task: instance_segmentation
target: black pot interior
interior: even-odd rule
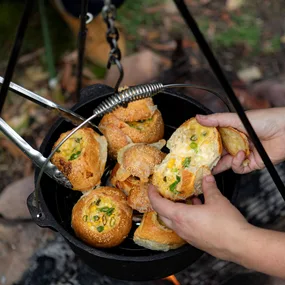
[[[100,255],[102,253],[112,256],[112,259],[122,256],[129,261],[137,260],[141,257],[144,260],[162,259],[165,257],[169,257],[182,252],[189,251],[189,255],[193,255],[196,259],[200,257],[202,253],[196,249],[188,245],[176,250],[166,253],[149,250],[136,245],[132,240],[133,234],[138,225],[134,221],[132,229],[127,239],[120,245],[114,248],[108,249],[93,249],[87,246],[76,237],[71,227],[71,214],[73,206],[78,200],[82,194],[78,191],[71,191],[59,185],[47,176],[43,175],[41,183],[40,198],[42,203],[46,206],[47,212],[45,215],[51,215],[56,223],[50,226],[55,228],[64,236],[68,233],[68,241],[72,243],[72,247],[82,248],[79,253],[90,249],[91,254]],[[181,94],[177,94],[172,92],[164,92],[154,97],[154,101],[158,108],[161,112],[165,123],[165,139],[168,139],[175,129],[181,125],[186,120],[198,114],[206,114],[211,112],[192,99]],[[60,119],[52,128],[46,137],[41,148],[42,153],[46,156],[50,153],[53,145],[60,135],[62,133],[74,128],[74,126]],[[94,96],[90,96],[90,91],[94,86],[87,89],[89,96],[85,96],[83,100],[72,109],[86,118],[93,113],[93,109],[101,102],[109,96],[110,92]],[[219,188],[226,197],[231,198],[233,192],[226,192],[227,188],[233,189],[234,182],[232,173],[228,171],[216,177]],[[109,173],[114,165],[114,162],[108,160],[105,173],[102,179],[103,186],[108,179]],[[96,119],[93,122],[97,125],[101,119]],[[120,278],[117,273],[112,276]],[[183,267],[179,270],[185,269],[185,261]],[[189,262],[195,261],[190,258]],[[187,266],[191,264],[186,261]],[[174,273],[170,271],[168,275]],[[147,280],[152,278],[144,278]]]

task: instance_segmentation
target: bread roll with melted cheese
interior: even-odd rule
[[[160,112],[154,104],[151,98],[147,98],[129,103],[127,108],[120,107],[111,113],[104,116],[99,125],[100,130],[104,135],[108,142],[108,150],[111,157],[116,158],[119,150],[123,147],[130,143],[153,143],[163,138],[164,132],[164,123]]]
[[[130,231],[132,224],[132,209],[127,205],[126,196],[118,189],[110,187],[101,187],[95,190],[92,190],[83,195],[75,205],[72,211],[72,226],[77,236],[89,245],[100,248],[110,248],[118,245],[126,238]]]
[[[184,200],[192,196],[201,194],[202,190],[202,181],[203,177],[210,174],[212,169],[217,163],[221,156],[222,150],[222,144],[219,132],[216,127],[205,127],[199,124],[194,117],[184,123],[176,130],[168,141],[167,146],[170,150],[170,152],[165,158],[161,164],[156,166],[154,172],[152,179],[152,183],[156,186],[161,195],[173,201]]]
[[[172,230],[166,227],[162,221],[159,218],[156,212],[152,211],[144,214],[142,221],[140,225],[137,229],[134,234],[134,238],[133,239],[135,243],[143,247],[153,250],[162,251],[166,251],[178,248],[187,243],[181,238]]]
[[[73,190],[86,191],[92,189],[97,185],[99,185],[104,171],[107,158],[107,142],[105,138],[97,133],[91,128],[81,128],[66,141],[52,157],[51,162],[69,179],[73,186]],[[62,134],[61,135],[54,145],[54,147],[58,145],[71,131],[69,131]]]

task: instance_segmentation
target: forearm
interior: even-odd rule
[[[233,250],[233,256],[232,261],[240,264],[245,267],[274,276],[277,276],[281,278],[285,278],[285,233],[262,229],[252,226],[247,229],[244,233],[239,240],[238,244],[234,246]]]

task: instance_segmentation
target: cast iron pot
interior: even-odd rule
[[[132,231],[127,239],[120,245],[114,248],[108,249],[102,249],[92,248],[76,237],[71,227],[71,216],[72,208],[82,194],[78,191],[69,190],[59,185],[47,176],[43,175],[41,182],[41,187],[39,193],[39,199],[42,210],[40,214],[33,204],[34,194],[32,193],[28,198],[28,207],[34,221],[41,227],[48,227],[60,233],[66,240],[74,252],[86,263],[92,268],[106,275],[123,280],[131,280],[144,281],[158,279],[174,274],[184,269],[197,260],[204,253],[188,244],[180,248],[166,252],[152,251],[138,246],[132,241],[132,237],[137,225],[133,223]],[[170,91],[167,91],[155,96],[154,100],[162,114],[165,124],[165,138],[168,139],[175,129],[181,125],[184,121],[198,114],[208,114],[212,112],[188,96]],[[82,89],[80,102],[71,109],[84,117],[90,116],[96,106],[113,93],[113,89],[107,86],[98,84]],[[60,134],[75,127],[60,118],[50,130],[44,140],[41,147],[41,152],[47,157]],[[228,171],[216,176],[216,178],[219,188],[225,196],[232,200],[236,176],[232,171]],[[102,181],[103,186],[115,162],[108,161]],[[37,169],[35,177],[37,178],[39,170]],[[98,119],[93,122],[98,124],[100,119]]]

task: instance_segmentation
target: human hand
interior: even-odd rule
[[[149,198],[153,208],[159,215],[161,219],[167,226],[175,231],[179,236],[192,245],[212,255],[222,259],[234,261],[238,249],[238,245],[242,239],[242,235],[251,227],[240,213],[220,192],[217,187],[213,176],[208,176],[203,178],[203,190],[206,203],[202,205],[198,198],[193,199],[193,205],[188,205],[180,203],[176,203],[161,197],[154,186],[151,185],[149,191]]]
[[[248,111],[246,113],[255,131],[272,162],[276,164],[283,161],[285,157],[285,108],[270,108],[272,109],[267,109]],[[241,151],[234,157],[229,154],[224,155],[213,170],[213,174],[217,174],[226,170],[232,168],[234,172],[241,174],[248,173],[254,170],[264,168],[264,164],[255,147],[251,141],[249,140],[251,150],[249,158],[249,164],[244,166],[243,162],[245,159],[245,153]],[[231,113],[218,113],[206,116],[197,115],[196,118],[201,125],[215,127],[233,127],[242,132],[247,133],[242,123],[237,114]]]

